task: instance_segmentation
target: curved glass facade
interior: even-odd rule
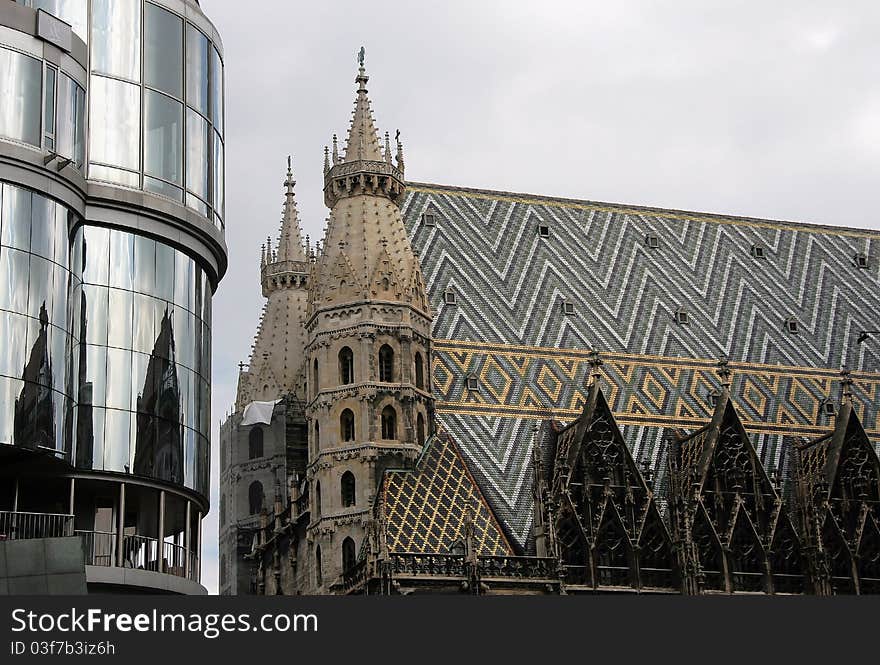
[[[151,239],[122,231],[95,227],[80,227],[73,238],[74,283],[71,292],[74,346],[71,356],[72,396],[77,404],[72,425],[75,464],[80,467],[141,475],[179,484],[208,495],[210,416],[210,325],[211,291],[205,274],[189,256]]]
[[[71,341],[68,314],[67,292],[71,277],[69,267],[68,224],[72,215],[64,206],[29,190],[4,183],[0,187],[0,329],[2,336],[0,347],[0,444],[10,444],[30,449],[54,450],[66,454],[69,450],[65,443],[64,424],[71,403],[66,384],[66,360]]]
[[[142,189],[169,198],[199,212],[222,229],[224,212],[223,65],[217,48],[202,31],[179,15],[156,3],[139,0],[91,0],[91,81],[92,111],[88,177],[93,180]]]

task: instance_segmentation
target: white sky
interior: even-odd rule
[[[509,191],[880,229],[880,67],[880,5],[874,0],[818,1],[802,0],[589,0],[404,2],[335,0],[331,2],[200,0],[204,11],[216,25],[225,43],[227,115],[227,237],[231,264],[214,301],[213,445],[217,451],[219,425],[234,400],[238,361],[247,359],[262,305],[259,284],[259,244],[278,233],[287,154],[293,155],[299,213],[306,232],[318,238],[328,212],[323,204],[323,149],[335,131],[344,142],[355,94],[356,52],[364,44],[373,111],[381,132],[401,129],[409,180]],[[217,592],[217,452],[213,454],[212,511],[204,524],[203,584]]]

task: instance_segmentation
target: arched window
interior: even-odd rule
[[[349,347],[345,346],[340,350],[338,355],[339,361],[340,383],[344,385],[354,383],[354,363],[353,352]]]
[[[389,345],[385,344],[379,349],[379,382],[394,382],[394,351]]]
[[[342,507],[351,507],[355,505],[356,501],[356,483],[354,475],[351,471],[346,471],[341,478],[341,491]]]
[[[313,393],[316,394],[320,391],[319,377],[319,367],[317,357],[313,363]]]
[[[381,416],[382,439],[388,440],[392,440],[396,439],[396,411],[392,406],[388,405],[383,410]]]
[[[314,499],[314,518],[316,519],[321,517],[322,506],[321,505],[321,491],[320,482],[315,482]]]
[[[323,585],[322,562],[321,549],[319,545],[316,545],[315,550],[315,559],[316,581],[316,585],[319,587]]]
[[[319,422],[316,421],[314,427],[314,436],[315,438],[314,445],[316,452],[320,447],[320,429]]]
[[[250,514],[253,515],[260,513],[264,506],[264,492],[262,483],[258,481],[255,481],[250,484],[248,492],[249,496],[249,502]]]
[[[250,430],[249,437],[249,459],[255,459],[263,456],[263,445],[264,437],[263,428],[256,426]]]
[[[424,389],[424,369],[422,359],[422,355],[418,351],[415,355],[415,384],[418,389]]]
[[[355,424],[353,412],[349,409],[344,409],[340,416],[340,433],[342,441],[354,441],[355,437]]]
[[[354,540],[350,537],[346,537],[343,541],[342,546],[342,552],[343,572],[347,571],[354,567],[356,560],[356,548]]]
[[[422,446],[425,442],[425,421],[424,417],[422,413],[418,413],[417,418],[417,442]]]

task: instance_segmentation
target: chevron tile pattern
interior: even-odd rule
[[[836,373],[843,365],[855,370],[865,429],[878,431],[880,338],[856,345],[859,330],[880,328],[880,232],[561,200],[411,183],[402,211],[415,253],[419,256],[435,315],[436,350],[433,368],[440,420],[459,443],[468,466],[507,531],[524,547],[531,525],[530,418],[572,419],[579,413],[586,373],[585,352],[594,345],[604,354],[609,400],[635,456],[661,460],[665,427],[694,429],[708,417],[708,395],[717,385],[713,370],[715,358],[726,353],[734,366],[736,404],[766,465],[778,464],[784,435],[812,437],[829,427],[819,415],[819,403],[828,395],[836,396]],[[465,379],[470,373],[480,378],[480,394],[468,394]],[[445,291],[455,291],[455,304],[445,303]],[[424,224],[424,213],[434,215],[434,226]],[[867,268],[858,267],[856,256],[867,257]],[[676,312],[687,313],[688,324],[678,322]],[[797,333],[788,331],[787,321],[797,322]]]

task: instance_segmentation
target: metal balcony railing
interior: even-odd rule
[[[155,538],[130,534],[122,536],[122,567],[159,572],[160,542]],[[113,532],[87,531],[77,530],[76,534],[81,538],[86,565],[113,567],[117,565],[118,549],[118,535]],[[188,551],[185,547],[164,541],[161,548],[163,573],[199,582],[199,560],[197,551]],[[187,558],[189,565],[187,570]]]
[[[74,516],[70,514],[60,514],[11,511],[0,511],[0,540],[17,540],[41,538],[64,537],[73,535]]]

